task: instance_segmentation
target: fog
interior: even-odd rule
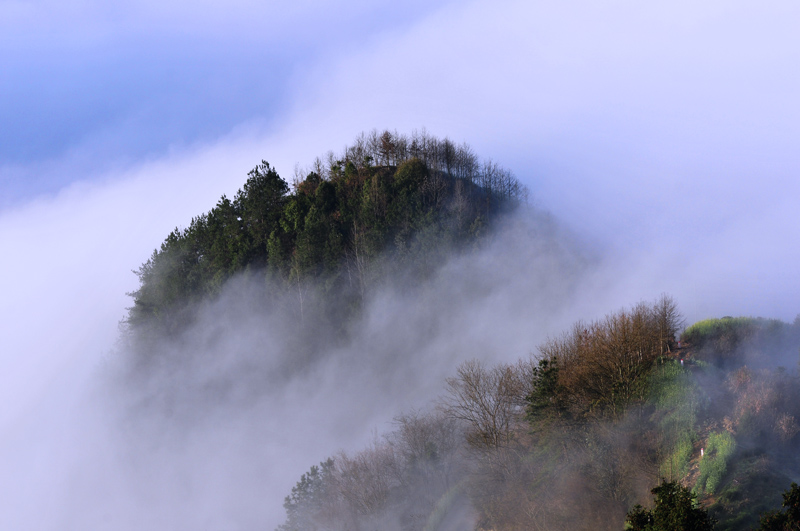
[[[203,308],[196,324],[179,338],[161,342],[147,351],[158,353],[155,366],[142,371],[128,368],[134,361],[125,340],[104,357],[89,354],[82,360],[39,359],[37,365],[61,361],[58,373],[33,397],[41,401],[21,412],[23,419],[9,425],[4,477],[20,479],[6,485],[5,497],[18,509],[3,515],[11,529],[36,520],[42,528],[189,529],[244,529],[275,526],[282,521],[282,499],[307,468],[341,449],[356,450],[378,432],[387,431],[394,416],[414,408],[428,409],[459,362],[467,359],[510,360],[527,355],[548,332],[566,326],[571,317],[569,307],[587,259],[547,216],[531,214],[508,222],[485,248],[452,258],[428,283],[415,287],[391,280],[374,292],[346,342],[333,342],[312,357],[304,357],[296,338],[325,334],[310,314],[300,323],[297,316],[269,305],[270,291],[264,292],[263,276],[234,279],[216,302]],[[37,441],[42,447],[26,449],[27,441]],[[34,383],[41,375],[25,375]],[[95,339],[87,349],[100,347]]]
[[[151,5],[128,12],[77,2],[59,10],[46,2],[4,4],[4,57],[18,57],[1,81],[14,89],[2,110],[0,238],[5,253],[0,272],[1,392],[0,431],[0,522],[8,529],[244,529],[275,526],[282,518],[281,500],[308,467],[337,451],[357,449],[401,412],[430,403],[462,359],[515,360],[578,319],[590,319],[666,291],[674,296],[689,322],[710,316],[753,315],[793,320],[800,298],[798,227],[798,87],[795,4],[732,2],[643,6],[630,2],[562,3],[479,2],[439,4],[402,14],[357,4],[347,8],[301,4],[283,14],[242,1],[224,14],[210,6]],[[181,379],[160,378],[134,385],[119,377],[126,357],[117,329],[137,280],[132,273],[173,228],[210,209],[222,193],[232,195],[263,157],[290,180],[295,166],[346,144],[360,131],[386,127],[403,132],[424,126],[506,166],[531,188],[535,216],[514,222],[481,253],[452,258],[426,290],[410,292],[390,285],[375,292],[353,341],[329,350],[302,373],[244,394],[180,402],[176,411],[139,407],[145,397],[179,386],[240,375],[256,353],[262,369],[287,357],[280,315],[252,322],[230,317],[224,304],[206,310],[214,326],[229,323],[213,365],[199,365]],[[167,51],[162,68],[137,67],[130,78],[119,75],[124,65],[142,65],[161,48]],[[272,20],[261,38],[240,29],[257,16]],[[178,45],[164,37],[180,26],[190,35]],[[207,329],[199,329],[194,350],[206,351]],[[218,56],[195,43],[214,35]],[[174,83],[166,72],[176,65],[188,76]],[[119,51],[126,43],[113,35],[127,35],[135,61]],[[251,63],[264,69],[254,78],[240,75]],[[274,60],[251,51],[259,46],[275,56]],[[49,71],[60,83],[41,82]],[[236,79],[220,89],[217,78]],[[338,30],[371,26],[368,32]]]

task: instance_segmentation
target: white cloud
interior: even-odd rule
[[[696,297],[709,299],[703,311],[749,312],[748,304],[783,318],[793,317],[800,284],[791,281],[774,290],[762,279],[746,299],[730,296],[770,269],[770,278],[780,278],[786,259],[799,253],[792,227],[797,226],[800,156],[792,143],[800,134],[800,76],[787,66],[799,60],[794,27],[800,8],[788,1],[767,6],[750,2],[643,4],[632,2],[536,3],[506,1],[499,3],[476,2],[442,9],[403,34],[388,35],[377,46],[323,65],[305,78],[287,134],[300,139],[308,131],[316,138],[372,127],[406,130],[425,125],[431,132],[469,143],[508,166],[530,185],[538,202],[604,246],[626,253],[643,254],[654,248],[682,266],[669,271],[690,271],[700,285],[716,285],[715,290],[696,292]],[[676,284],[663,277],[652,280],[665,285]]]

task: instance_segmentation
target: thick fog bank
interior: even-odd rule
[[[277,308],[264,293],[265,276],[258,274],[233,279],[218,299],[200,310],[195,324],[181,336],[149,347],[160,359],[119,378],[108,392],[120,399],[117,422],[131,427],[131,433],[115,442],[128,454],[124,463],[137,463],[135,475],[121,470],[120,479],[153,494],[144,484],[151,480],[164,494],[144,501],[114,496],[110,505],[120,505],[120,511],[152,519],[147,525],[192,529],[222,519],[235,529],[256,525],[275,526],[283,519],[282,501],[303,471],[339,450],[357,451],[377,433],[389,430],[394,416],[414,408],[429,408],[460,361],[475,358],[491,361],[513,360],[532,352],[539,342],[572,319],[568,308],[591,260],[548,217],[530,212],[508,220],[477,249],[459,253],[442,265],[430,279],[418,282],[388,278],[372,289],[359,317],[349,324],[347,338],[323,327],[324,319],[308,311],[312,294],[305,294],[306,313],[302,318],[286,305]],[[315,335],[329,338],[320,344]]]
[[[276,290],[260,272],[233,278],[219,296],[198,310],[196,323],[180,337],[160,340],[149,348],[146,364],[124,336],[115,351],[103,357],[75,355],[71,364],[64,364],[15,423],[7,424],[1,454],[4,480],[0,488],[11,509],[0,514],[3,528],[78,529],[271,529],[283,520],[282,499],[308,467],[342,450],[357,451],[378,434],[390,430],[393,417],[415,408],[430,408],[461,360],[514,361],[535,352],[540,342],[567,329],[574,320],[594,318],[670,290],[682,308],[699,303],[667,249],[627,256],[589,245],[544,212],[528,209],[506,220],[477,247],[452,254],[427,280],[414,281],[401,273],[373,286],[360,312],[343,334],[313,310],[313,288],[306,288],[306,315],[292,311],[292,292]],[[69,331],[54,332],[52,342],[73,338]]]
[[[457,253],[421,284],[389,278],[372,289],[358,319],[350,323],[347,336],[316,327],[313,314],[303,319],[263,297],[270,289],[261,273],[233,279],[219,297],[199,310],[196,324],[178,339],[159,341],[153,349],[159,354],[143,369],[136,370],[125,340],[106,357],[87,356],[59,372],[16,424],[8,425],[2,453],[4,499],[12,503],[0,518],[4,528],[29,527],[30,522],[43,529],[233,529],[270,528],[283,520],[282,501],[304,470],[341,449],[358,450],[378,432],[387,431],[394,416],[414,408],[428,408],[461,360],[512,360],[529,354],[542,339],[566,326],[575,316],[570,312],[580,282],[598,258],[589,256],[546,215],[530,212],[508,220],[476,249]],[[315,335],[332,338],[329,343],[314,341]]]

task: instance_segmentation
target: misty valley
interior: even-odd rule
[[[751,530],[800,529],[799,461],[800,439],[800,321],[724,316],[687,324],[677,301],[667,294],[602,315],[590,313],[576,323],[566,308],[582,307],[599,293],[585,287],[599,256],[543,209],[531,204],[528,191],[507,168],[479,158],[470,147],[422,133],[365,132],[339,154],[330,153],[296,172],[290,185],[264,160],[250,172],[241,190],[173,231],[136,272],[139,280],[117,350],[126,364],[110,378],[117,389],[132,461],[155,454],[157,464],[136,473],[175,482],[186,497],[225,498],[231,513],[227,522],[197,520],[197,528],[304,530]],[[240,482],[217,489],[184,486],[167,465],[176,455],[199,478],[233,467]]]

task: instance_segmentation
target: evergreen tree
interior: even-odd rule
[[[332,489],[334,466],[334,460],[330,458],[313,467],[308,472],[302,475],[300,480],[292,490],[290,495],[285,498],[284,505],[287,516],[285,523],[279,526],[275,531],[312,531],[325,528],[326,518],[326,507],[329,503],[328,497]]]
[[[155,329],[172,333],[191,321],[192,302],[219,294],[227,279],[240,272],[262,272],[285,287],[314,286],[327,291],[335,290],[347,301],[352,297],[344,292],[346,285],[358,300],[369,286],[389,270],[373,266],[380,255],[394,258],[418,275],[429,274],[444,257],[446,248],[477,237],[480,232],[470,229],[486,223],[482,202],[495,190],[473,184],[492,180],[475,176],[477,165],[467,147],[461,147],[424,135],[414,139],[418,147],[413,153],[406,148],[411,143],[401,135],[386,132],[356,149],[348,149],[340,160],[331,155],[327,167],[320,162],[290,194],[289,186],[265,160],[251,170],[245,183],[232,200],[223,196],[209,212],[192,219],[188,229],[175,229],[137,272],[141,287],[131,294],[135,303],[129,311],[128,323],[142,330]],[[496,202],[513,203],[516,198],[499,195]],[[374,160],[382,162],[383,166],[372,166]],[[467,166],[455,163],[463,158]]]
[[[626,522],[626,529],[633,531],[713,531],[716,522],[708,513],[706,509],[696,506],[696,496],[687,488],[674,481],[663,480],[661,484],[650,491],[654,496],[655,506],[653,510],[646,509],[637,504],[627,515]]]
[[[800,488],[797,483],[793,482],[789,490],[783,494],[783,511],[772,511],[762,516],[758,531],[800,531]]]

